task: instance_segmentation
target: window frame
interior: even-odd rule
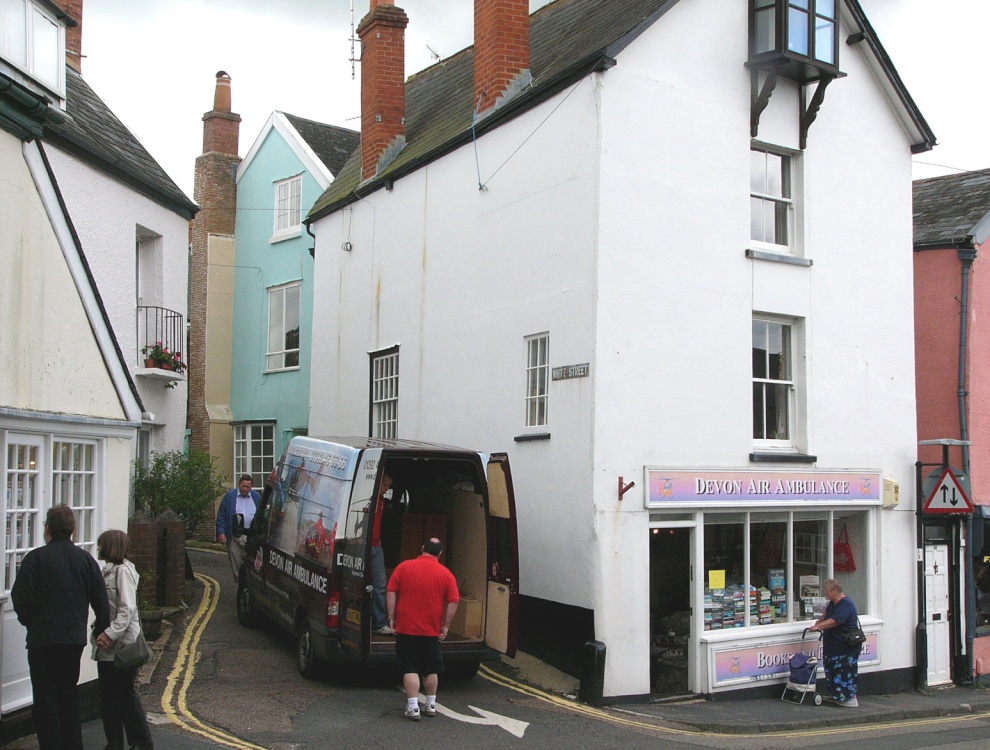
[[[275,430],[276,422],[272,420],[236,423],[233,426],[233,475],[235,479],[245,474],[251,475],[254,488],[262,488],[274,468],[276,459],[275,450]],[[262,451],[256,454],[253,447],[261,442]],[[265,444],[270,444],[270,452],[264,452]],[[256,429],[261,431],[260,437],[254,434]]]
[[[796,341],[794,321],[777,317],[754,314],[752,321],[753,337],[751,346],[753,365],[752,379],[753,405],[753,444],[756,449],[793,449],[797,445],[796,436],[798,399],[797,394],[798,386],[796,372]],[[788,378],[771,378],[769,361],[764,361],[766,376],[758,377],[755,371],[756,333],[755,329],[758,324],[764,324],[768,340],[771,326],[780,326],[787,331],[781,331],[782,342],[786,339],[786,344],[782,344],[782,349],[786,349]],[[767,385],[786,387],[787,429],[787,439],[775,438],[757,437],[756,421],[756,398],[755,393],[757,385],[762,386],[763,393],[762,424],[762,434],[767,435]],[[766,358],[770,357],[769,349],[764,349],[767,353]]]
[[[274,372],[299,370],[301,361],[302,281],[295,281],[268,288],[268,318],[265,363],[265,372]],[[291,331],[286,328],[289,290],[296,290],[296,346],[292,349],[289,339]],[[280,349],[273,348],[273,336],[281,345]],[[281,316],[277,322],[274,315],[278,309]],[[276,326],[280,326],[280,330],[272,330]]]
[[[3,70],[5,64],[27,76],[31,81],[56,94],[63,101],[66,95],[66,75],[65,71],[66,49],[66,26],[44,5],[34,0],[23,0],[24,9],[23,30],[23,60],[14,57],[14,53],[11,49],[0,47],[0,70]],[[57,38],[55,46],[54,69],[55,81],[45,78],[38,72],[40,67],[38,58],[36,26],[39,20],[50,23],[54,27]],[[0,11],[0,43],[5,37],[4,14]],[[3,2],[17,3],[19,0],[3,0]]]
[[[302,226],[302,206],[303,174],[299,174],[279,180],[274,183],[274,215],[272,240],[285,239],[301,235]],[[286,189],[286,195],[282,197],[282,189]]]
[[[750,248],[786,255],[799,256],[801,245],[799,232],[801,225],[799,210],[799,202],[796,195],[800,185],[796,168],[800,155],[790,151],[753,142],[750,147],[750,223],[749,244]],[[786,224],[784,242],[780,242],[776,226],[774,243],[754,236],[754,201],[760,201],[763,207],[769,202],[778,207],[783,207]],[[757,190],[754,184],[754,158],[755,154],[762,154],[764,159],[762,179],[765,187],[770,182],[766,156],[772,156],[781,159],[780,194]],[[761,227],[765,227],[765,214],[761,214]],[[766,236],[765,228],[761,233],[762,238]]]
[[[77,546],[96,556],[96,542],[105,522],[107,469],[106,462],[106,435],[86,430],[77,433],[64,431],[24,432],[13,429],[0,429],[0,474],[3,484],[2,490],[8,498],[4,503],[3,533],[0,544],[0,596],[9,593],[21,561],[27,553],[44,545],[44,525],[48,509],[65,501],[73,511],[77,523],[73,539]],[[14,475],[33,476],[33,505],[14,507],[9,503],[9,483]],[[8,524],[31,515],[32,522],[23,526],[31,536],[25,543],[9,546]],[[32,448],[35,465],[28,469],[12,468],[10,449],[16,446]],[[71,453],[82,448],[87,459],[83,467],[64,464],[64,454],[56,454],[59,446],[66,446]]]
[[[398,415],[400,376],[399,346],[370,353],[369,372],[369,436],[382,439],[398,439]]]
[[[549,387],[551,380],[549,357],[550,333],[545,331],[540,333],[530,335],[525,337],[526,350],[524,412],[524,427],[529,428],[546,428],[549,423]]]

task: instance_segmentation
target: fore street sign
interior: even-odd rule
[[[924,506],[924,512],[939,514],[970,513],[974,512],[974,507],[951,469],[947,467],[944,470],[938,483],[933,491],[929,496]]]

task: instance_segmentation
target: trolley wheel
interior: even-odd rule
[[[819,695],[815,695],[814,702],[816,706],[818,706],[822,705],[823,701],[823,696]]]

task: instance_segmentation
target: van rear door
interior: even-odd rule
[[[514,495],[507,453],[492,454],[488,462],[488,538],[489,558],[487,606],[485,636],[487,645],[497,651],[510,656],[515,656],[517,644],[517,620],[519,593],[518,546]]]
[[[370,652],[371,630],[371,583],[370,555],[371,533],[377,496],[377,482],[382,450],[377,448],[364,450],[358,463],[349,505],[344,522],[344,539],[338,539],[336,550],[337,569],[340,575],[340,645],[350,658],[362,661]]]

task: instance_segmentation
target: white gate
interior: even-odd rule
[[[0,464],[2,469],[3,487],[0,491],[5,532],[0,542],[0,556],[3,566],[0,572],[0,642],[2,649],[0,660],[0,711],[4,714],[30,704],[32,695],[25,643],[25,631],[18,621],[8,596],[21,561],[30,550],[43,544],[45,495],[45,461],[44,438],[37,436],[8,433]]]
[[[951,635],[949,617],[949,571],[949,546],[942,544],[925,546],[925,576],[927,639],[928,647],[928,672],[927,681],[929,686],[951,683]]]

